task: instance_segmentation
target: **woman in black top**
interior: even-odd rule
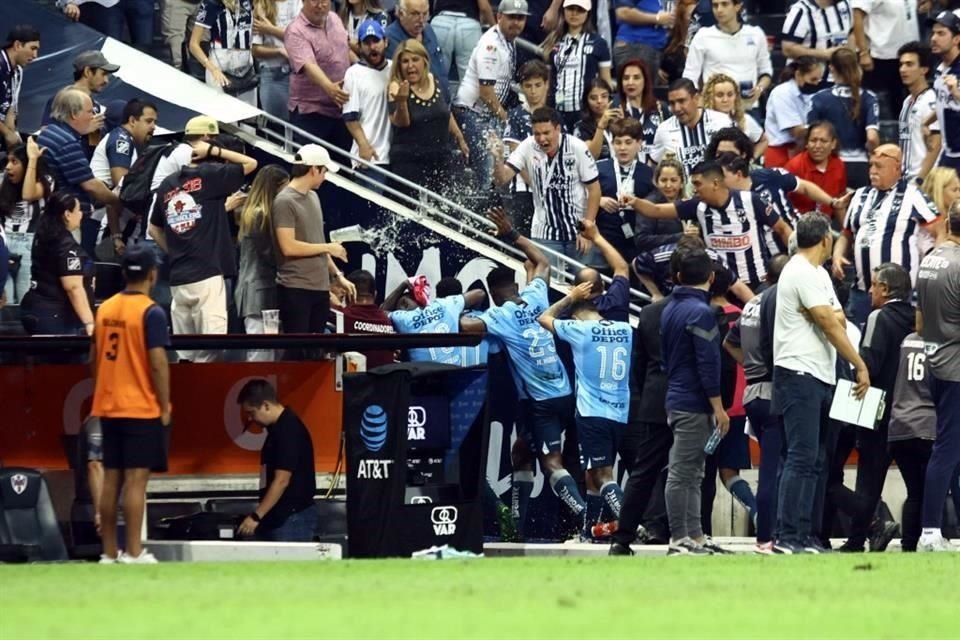
[[[623,112],[619,109],[612,106],[610,85],[603,78],[598,77],[588,84],[583,103],[582,118],[576,124],[573,131],[574,135],[587,143],[587,147],[597,161],[611,157],[612,136],[607,130],[610,123],[623,117]]]
[[[629,60],[623,64],[618,73],[618,87],[621,107],[625,116],[637,119],[642,124],[645,149],[652,148],[656,131],[660,124],[669,117],[669,113],[662,103],[657,100],[654,93],[654,80],[645,62],[638,60]]]
[[[469,158],[465,139],[444,98],[439,84],[430,72],[429,56],[423,45],[418,40],[408,39],[400,44],[395,53],[391,71],[391,80],[388,87],[388,103],[393,134],[390,152],[392,172],[433,192],[437,192],[447,185],[451,162],[450,141],[451,137],[455,140],[465,161]]]
[[[50,196],[36,229],[32,251],[32,287],[21,303],[22,324],[29,334],[92,334],[94,325],[92,281],[95,265],[72,234],[81,226],[82,214],[78,199],[68,192],[58,191]]]

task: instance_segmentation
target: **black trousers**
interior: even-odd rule
[[[876,508],[880,500],[890,462],[887,438],[887,424],[884,420],[876,429],[857,429],[856,441],[858,453],[856,492],[862,500],[861,507],[857,512],[852,514],[851,533],[848,543],[849,546],[862,546],[868,537]]]
[[[308,290],[278,286],[278,304],[282,333],[324,333],[330,312],[330,302],[329,291]],[[320,355],[313,350],[296,350],[286,350],[285,359],[306,359]]]
[[[864,74],[863,86],[877,93],[879,103],[881,120],[898,118],[905,95],[903,86],[899,76],[899,62],[897,58],[883,60],[874,58],[874,70]]]
[[[907,490],[907,497],[903,506],[901,547],[903,551],[915,551],[921,532],[921,517],[923,496],[927,464],[932,452],[933,440],[909,439],[889,443],[889,454],[896,462]]]
[[[639,422],[630,426],[621,441],[620,454],[623,461],[631,461],[627,468],[629,475],[625,489],[618,530],[612,537],[617,543],[630,544],[635,540],[637,527],[642,523],[649,504],[658,485],[662,493],[663,482],[657,480],[668,464],[669,452],[673,442],[673,433],[667,424]]]

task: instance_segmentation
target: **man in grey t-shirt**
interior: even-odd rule
[[[927,344],[926,348],[930,390],[937,409],[937,433],[926,473],[922,515],[922,534],[917,547],[918,551],[945,551],[954,549],[942,536],[941,529],[943,506],[954,471],[960,463],[960,202],[955,202],[951,208],[946,222],[948,234],[945,241],[923,259],[918,275],[917,286],[919,305],[917,317],[918,331]]]
[[[341,243],[325,243],[322,209],[316,191],[324,181],[327,171],[336,172],[340,169],[331,159],[328,151],[319,145],[307,144],[295,154],[289,184],[274,200],[272,216],[277,252],[277,278],[280,319],[283,333],[324,333],[330,309],[329,290],[332,276],[347,292],[348,299],[355,297],[355,287],[344,276],[334,262],[333,257],[346,262],[347,254]]]

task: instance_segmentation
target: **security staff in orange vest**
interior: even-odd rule
[[[169,343],[166,314],[149,296],[157,280],[157,257],[151,248],[141,244],[130,247],[123,256],[122,266],[127,285],[125,290],[106,301],[98,310],[90,360],[92,364],[95,383],[92,415],[100,418],[103,432],[103,463],[105,471],[100,507],[103,550],[100,563],[151,564],[158,560],[142,546],[140,538],[145,509],[146,487],[151,471],[166,471],[168,430],[171,418],[168,359],[165,350]],[[123,507],[126,525],[126,552],[119,552],[117,536],[117,502],[121,483],[124,487]]]

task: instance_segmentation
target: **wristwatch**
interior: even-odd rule
[[[259,523],[261,522],[261,516],[255,511],[254,511],[250,513],[248,517],[250,517],[254,522]]]

